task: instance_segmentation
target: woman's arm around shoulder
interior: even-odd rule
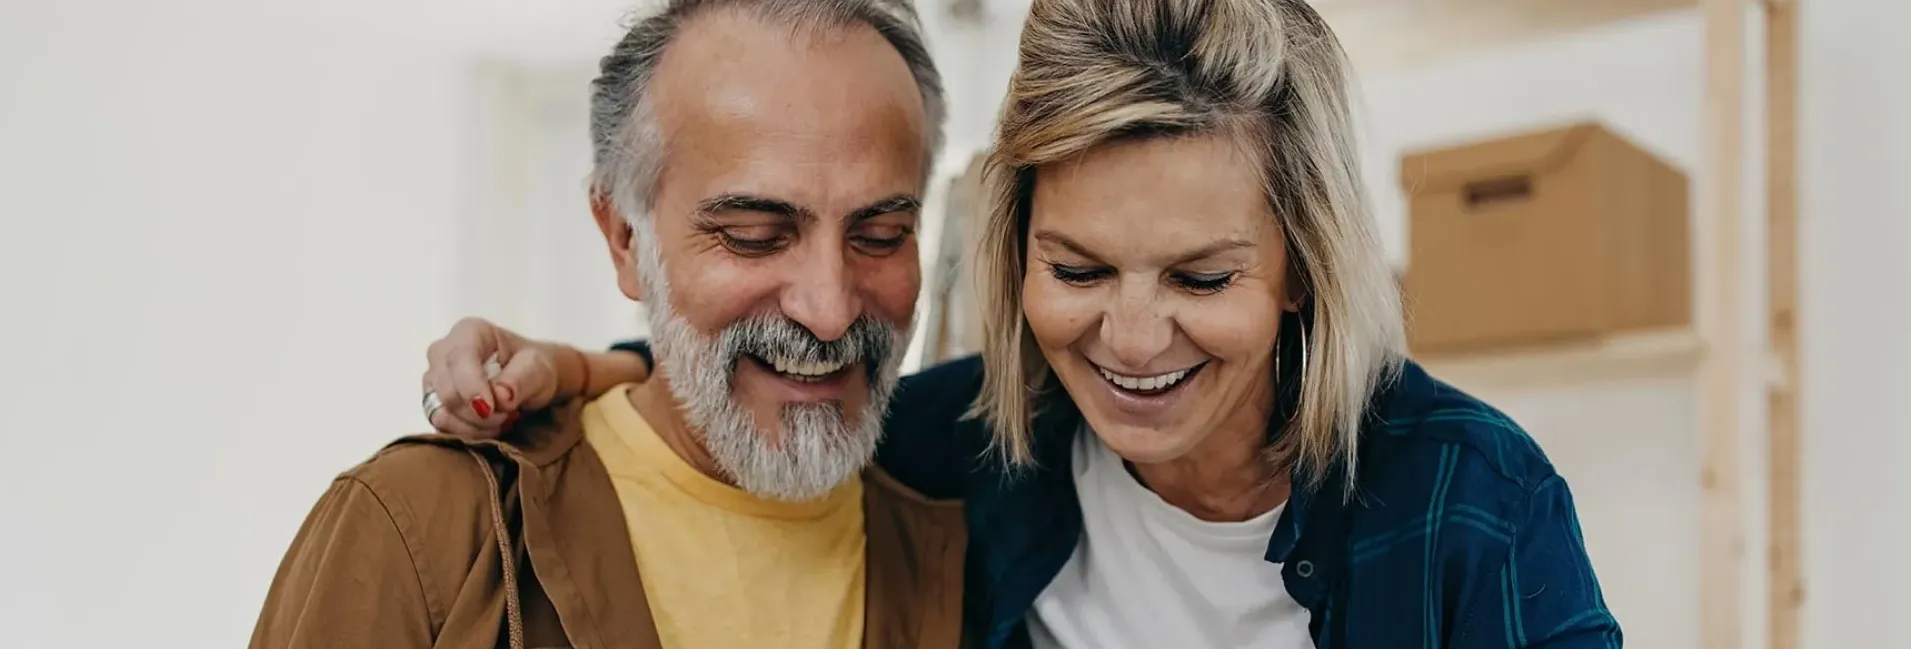
[[[979,357],[969,356],[948,361],[902,378],[890,403],[884,425],[885,436],[878,449],[877,460],[880,466],[899,481],[931,498],[962,498],[968,475],[985,464],[990,434],[986,424],[966,416],[981,388],[983,365]]]

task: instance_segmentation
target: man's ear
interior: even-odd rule
[[[634,229],[612,204],[607,195],[593,188],[590,197],[591,212],[600,230],[604,236],[616,270],[618,287],[630,299],[640,302],[644,299],[638,261],[634,247]]]

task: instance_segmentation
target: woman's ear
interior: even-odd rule
[[[639,267],[633,244],[634,231],[631,225],[613,205],[607,195],[593,188],[590,194],[591,213],[605,239],[617,273],[617,283],[621,291],[632,300],[640,301],[644,299]]]
[[[1296,264],[1290,260],[1285,277],[1281,308],[1285,311],[1298,313],[1306,303],[1310,295],[1304,276]]]

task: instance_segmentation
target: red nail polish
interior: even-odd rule
[[[474,397],[471,402],[472,408],[480,418],[490,418],[492,411],[491,406],[481,397]]]
[[[493,385],[502,403],[508,403],[512,401],[515,394],[514,390],[507,385],[499,383]]]

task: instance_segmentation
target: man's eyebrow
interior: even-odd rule
[[[695,212],[706,216],[728,211],[745,211],[784,216],[793,220],[815,220],[815,214],[809,210],[790,202],[771,198],[744,194],[723,194],[700,201]]]
[[[902,194],[889,197],[853,211],[849,215],[848,220],[852,223],[866,219],[893,213],[919,211],[921,203],[920,199],[912,195]]]

